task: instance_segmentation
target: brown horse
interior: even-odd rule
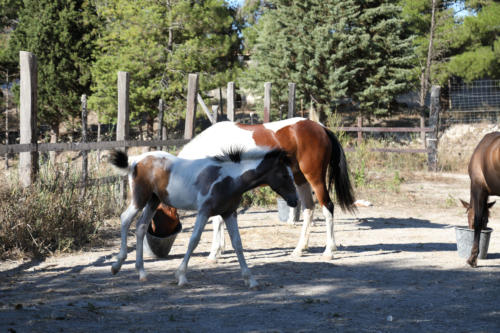
[[[326,223],[326,245],[323,253],[324,259],[331,259],[336,249],[333,220],[334,206],[329,194],[331,188],[334,187],[337,201],[342,209],[352,212],[356,209],[353,205],[355,200],[349,177],[347,161],[341,144],[332,131],[320,124],[302,117],[284,120],[256,125],[248,125],[231,122],[219,122],[208,128],[198,135],[182,149],[178,156],[182,158],[193,159],[217,155],[230,146],[235,146],[247,149],[258,147],[280,148],[286,151],[292,162],[292,168],[295,184],[302,203],[304,219],[299,241],[293,253],[294,256],[300,256],[307,250],[311,223],[315,204],[312,195],[313,190],[321,206]],[[222,218],[214,217],[212,221],[214,229],[212,248],[209,256],[209,260],[216,260],[217,256],[223,251],[224,242]],[[288,215],[293,218],[293,213]]]
[[[469,227],[474,229],[474,240],[470,256],[467,262],[470,266],[477,267],[477,259],[479,251],[479,244],[481,231],[487,227],[489,215],[489,210],[495,202],[487,203],[489,195],[500,195],[500,132],[494,132],[485,135],[473,152],[468,168],[471,184],[470,204],[462,201],[463,205],[467,208]]]
[[[156,210],[156,212],[151,223],[151,229],[154,235],[158,237],[165,237],[173,234],[177,227],[180,222],[178,214],[176,208],[168,206],[162,203],[160,203]]]

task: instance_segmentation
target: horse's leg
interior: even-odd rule
[[[300,236],[298,243],[296,247],[292,253],[292,256],[298,257],[302,256],[303,252],[307,250],[310,232],[310,227],[312,220],[314,209],[314,202],[312,194],[310,185],[306,182],[301,185],[297,185],[297,191],[302,205],[303,223]]]
[[[215,216],[211,218],[212,222],[213,230],[213,237],[211,249],[208,259],[211,262],[216,262],[218,257],[222,254],[225,248],[224,227],[224,222],[222,216]]]
[[[334,253],[337,249],[335,242],[334,233],[334,205],[330,198],[327,190],[324,181],[319,182],[313,182],[311,183],[319,202],[322,207],[322,211],[325,218],[326,236],[326,244],[323,256],[325,260],[331,260]]]
[[[243,249],[237,223],[237,216],[235,212],[225,219],[226,226],[230,237],[233,248],[235,250],[240,266],[242,272],[242,276],[246,285],[250,288],[258,288],[258,283],[252,275],[250,270],[247,265],[243,253]]]
[[[487,204],[488,194],[484,190],[480,189],[471,189],[471,204],[474,211],[474,236],[473,245],[471,250],[471,254],[467,262],[471,267],[477,267],[477,259],[479,252],[479,246],[481,231],[487,221]]]
[[[202,212],[198,212],[198,214],[193,230],[192,234],[189,241],[188,248],[182,261],[175,273],[176,278],[179,286],[185,286],[188,282],[186,277],[186,273],[189,260],[192,253],[198,244],[203,230],[207,222],[209,216]]]
[[[118,273],[123,263],[127,256],[127,234],[131,224],[135,216],[136,216],[140,209],[135,206],[132,202],[120,216],[121,222],[121,240],[120,251],[117,257],[117,261],[113,264],[111,268],[112,274]]]
[[[147,281],[147,276],[144,269],[143,254],[143,243],[146,232],[150,222],[154,216],[157,207],[159,203],[159,201],[154,195],[147,203],[140,218],[137,223],[136,228],[136,269],[139,273],[139,277],[140,281]]]

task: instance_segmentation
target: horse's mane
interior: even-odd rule
[[[223,149],[221,154],[211,157],[214,160],[218,162],[230,162],[239,163],[241,162],[243,153],[245,153],[245,149],[242,147],[236,146],[232,146],[226,149]]]
[[[277,148],[273,149],[264,149],[260,147],[247,150],[245,148],[238,146],[232,146],[226,149],[223,149],[221,154],[211,157],[214,160],[218,162],[230,162],[239,163],[243,160],[248,160],[259,159],[263,158],[266,154],[279,155],[283,155],[283,162],[288,165],[291,164],[286,155],[286,152],[281,149]]]

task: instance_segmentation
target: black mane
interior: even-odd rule
[[[227,149],[222,150],[222,154],[217,155],[212,157],[212,159],[218,162],[229,162],[240,163],[242,159],[242,155],[245,151],[243,147],[232,146]]]
[[[274,158],[276,157],[280,158],[281,162],[288,166],[291,166],[291,162],[286,151],[279,148],[275,148],[268,151],[257,150],[256,155],[252,156],[252,154],[244,156],[243,154],[253,150],[246,150],[242,147],[232,146],[227,149],[222,150],[221,154],[211,157],[214,160],[218,162],[227,162],[240,163],[243,159],[262,158],[265,156]]]

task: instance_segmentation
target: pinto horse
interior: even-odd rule
[[[472,267],[477,267],[477,259],[479,252],[479,244],[481,231],[487,227],[489,215],[489,209],[493,206],[494,202],[490,203],[487,202],[490,195],[500,195],[500,132],[493,132],[484,136],[474,151],[468,166],[468,171],[471,182],[471,187],[470,204],[461,200],[465,208],[467,208],[469,228],[474,229],[474,239],[470,257],[468,258],[467,263]]]
[[[336,248],[333,223],[334,205],[329,195],[329,191],[334,183],[336,197],[341,208],[351,212],[356,209],[353,205],[355,200],[348,173],[348,168],[343,148],[334,133],[319,123],[303,118],[294,118],[285,120],[256,125],[247,125],[230,122],[218,122],[205,130],[184,146],[178,156],[187,159],[193,159],[220,154],[225,149],[230,146],[242,147],[248,149],[255,147],[263,147],[280,148],[287,152],[290,158],[294,179],[303,208],[303,225],[298,243],[292,254],[299,257],[307,250],[312,217],[315,204],[312,195],[313,190],[321,206],[326,222],[326,245],[323,255],[326,259],[332,259]],[[222,219],[216,216],[213,220],[213,241],[209,259],[214,262],[223,250],[224,239]],[[293,223],[293,214],[289,214],[289,223]]]
[[[113,165],[127,172],[131,191],[131,203],[121,215],[121,245],[117,260],[111,267],[112,274],[117,274],[127,256],[127,233],[135,216],[142,210],[142,214],[137,222],[136,231],[136,267],[141,281],[147,280],[143,262],[143,241],[147,227],[160,203],[180,209],[192,209],[198,211],[197,217],[185,256],[175,274],[179,286],[185,285],[187,281],[186,274],[188,262],[201,237],[202,232],[209,217],[215,215],[222,215],[226,223],[233,247],[237,255],[245,284],[252,288],[259,286],[246,264],[238,228],[236,212],[243,193],[263,184],[267,184],[285,199],[290,206],[296,206],[298,201],[290,167],[290,162],[285,152],[279,149],[257,149],[246,151],[235,149],[229,152],[210,158],[191,160],[182,159],[161,151],[145,153],[131,159],[130,163],[127,155],[120,151],[113,151],[110,161]]]

